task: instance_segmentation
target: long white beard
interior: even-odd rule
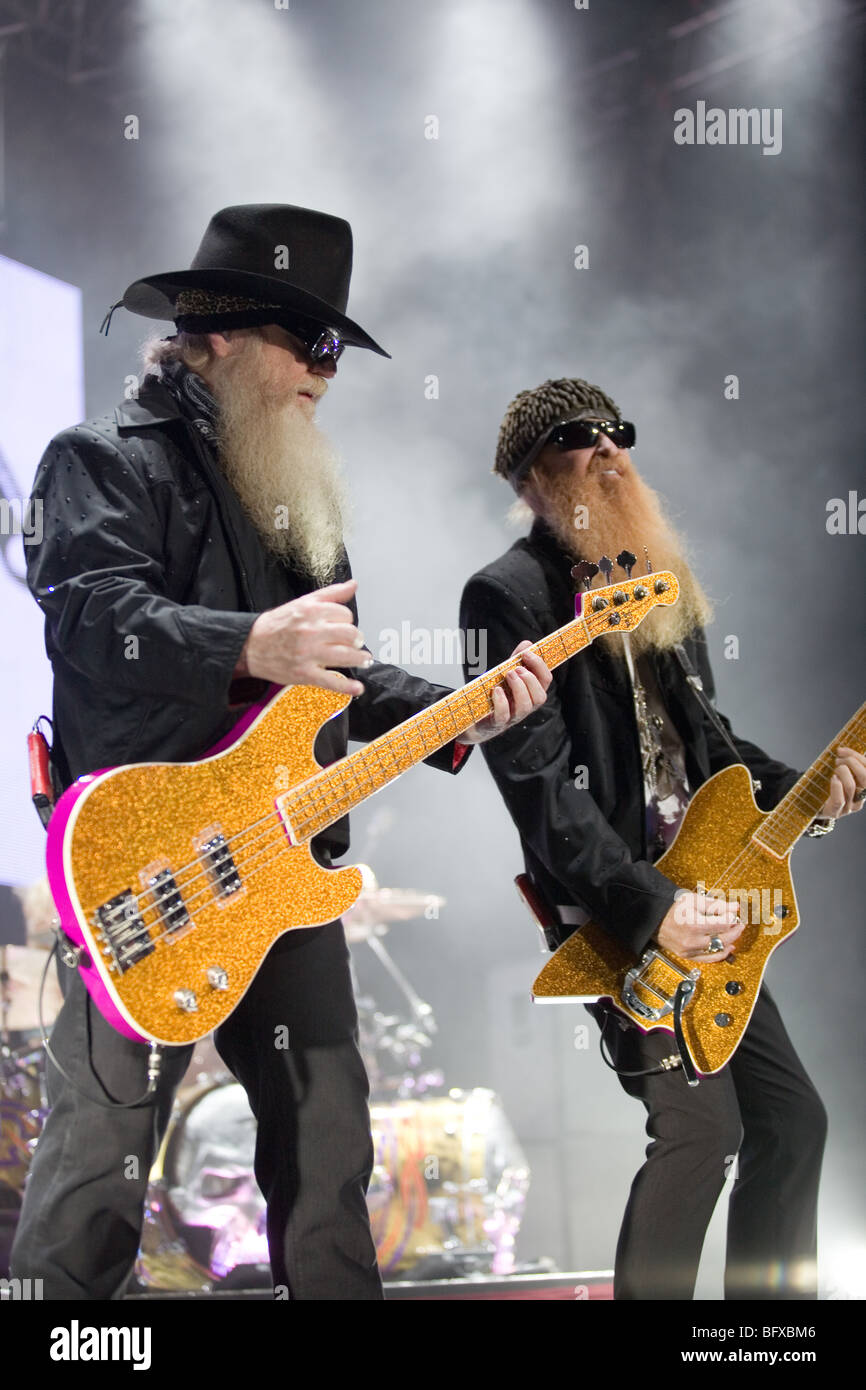
[[[319,586],[330,582],[343,552],[344,521],[348,509],[338,455],[328,439],[297,402],[297,395],[277,395],[262,374],[257,339],[251,338],[245,352],[232,362],[231,370],[212,385],[219,404],[218,449],[221,466],[267,548],[281,559],[310,574]]]

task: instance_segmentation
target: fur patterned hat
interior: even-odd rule
[[[546,381],[536,388],[519,393],[508,406],[500,428],[493,471],[509,481],[518,493],[545,437],[555,425],[590,414],[618,420],[621,416],[616,403],[600,388],[582,379],[558,379]]]

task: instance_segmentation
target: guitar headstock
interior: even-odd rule
[[[669,571],[661,571],[601,588],[575,594],[575,614],[582,617],[591,636],[595,638],[605,632],[624,632],[633,630],[656,606],[674,604],[680,595],[678,579]]]

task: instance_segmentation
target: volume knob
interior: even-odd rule
[[[224,991],[228,989],[228,976],[225,970],[218,966],[212,966],[207,968],[206,975],[211,988]]]
[[[174,992],[174,1000],[180,1010],[189,1013],[198,1011],[197,996],[193,990],[182,988]]]

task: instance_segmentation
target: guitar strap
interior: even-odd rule
[[[693,665],[682,643],[678,643],[673,649],[686,678],[687,683],[705,714],[732,754],[736,764],[743,764],[742,756],[731,738],[720,717],[706,694],[701,677]],[[753,788],[757,793],[761,788],[760,781],[752,777]]]

